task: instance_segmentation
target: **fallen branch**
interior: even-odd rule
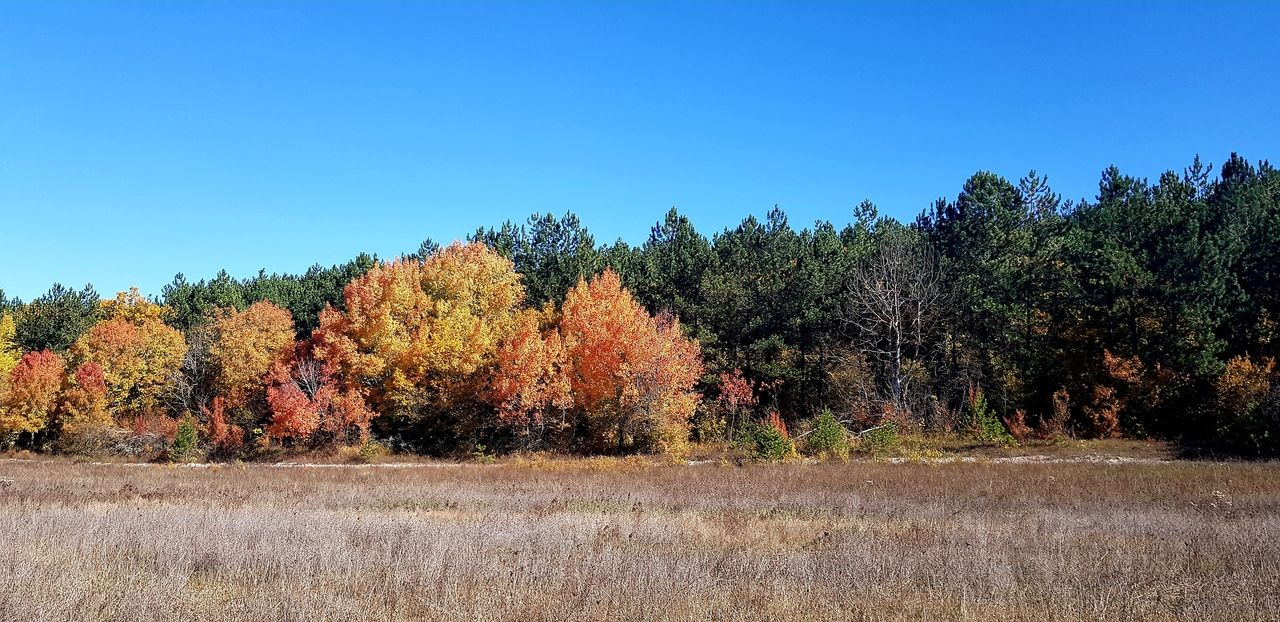
[[[859,438],[864,435],[875,430],[884,428],[892,425],[892,422],[887,422],[858,432],[854,432],[848,429],[845,425],[853,422],[850,420],[836,420],[842,427],[847,435]],[[815,429],[811,429],[792,438],[799,439],[813,432]]]

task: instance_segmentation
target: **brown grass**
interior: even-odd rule
[[[78,464],[70,461],[0,462],[0,620],[775,620],[792,619],[869,620],[1277,620],[1280,609],[1280,466],[1261,464],[797,464],[774,466],[667,466],[636,460],[564,462],[534,460],[487,466],[276,468],[265,465],[202,468]]]

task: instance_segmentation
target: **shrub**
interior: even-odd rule
[[[897,425],[893,422],[887,422],[866,430],[859,438],[858,448],[867,453],[878,456],[895,452],[901,446],[901,439],[898,432]]]
[[[373,462],[381,459],[389,455],[390,451],[387,447],[376,441],[369,439],[359,446],[359,458],[365,462]]]
[[[795,443],[786,435],[785,426],[780,427],[773,425],[766,419],[765,421],[746,424],[739,432],[737,443],[742,448],[754,459],[768,461],[778,461],[796,456]]]
[[[1026,422],[1026,412],[1022,409],[1016,409],[1013,416],[1005,419],[1004,423],[1007,428],[1010,435],[1017,441],[1024,441],[1032,437],[1034,433],[1032,429]]]
[[[847,436],[847,431],[842,424],[838,422],[829,409],[824,409],[817,418],[811,431],[806,439],[806,448],[809,453],[821,457],[834,457],[844,460],[848,458],[850,447]]]
[[[1231,453],[1250,456],[1280,454],[1280,392],[1273,382],[1276,366],[1274,359],[1264,358],[1256,361],[1246,356],[1239,356],[1229,360],[1221,376],[1214,383],[1215,441],[1218,448]]]
[[[972,432],[977,439],[983,442],[1004,445],[1015,444],[1016,442],[993,409],[989,405],[982,390],[970,387],[968,403],[971,417],[970,426]]]
[[[185,416],[177,423],[177,430],[169,450],[170,459],[174,461],[182,461],[192,459],[197,451],[198,439],[197,428],[193,419],[189,416]]]
[[[1038,430],[1039,435],[1045,438],[1060,438],[1066,435],[1066,426],[1070,416],[1070,395],[1066,388],[1062,387],[1053,393],[1052,398],[1053,413],[1051,417],[1042,420]]]

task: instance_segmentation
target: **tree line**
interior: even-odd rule
[[[1014,182],[985,171],[969,177],[955,197],[939,199],[910,224],[880,216],[875,205],[863,201],[842,227],[823,220],[797,230],[779,208],[708,236],[672,208],[642,244],[598,243],[575,215],[534,214],[526,221],[481,229],[446,248],[427,239],[418,250],[387,262],[365,254],[346,264],[291,274],[189,281],[180,274],[152,300],[130,291],[103,302],[91,286],[77,291],[58,285],[29,303],[0,297],[0,433],[7,444],[70,449],[103,428],[172,439],[183,422],[205,447],[231,455],[256,447],[354,444],[370,439],[426,454],[539,447],[586,452],[679,451],[687,442],[734,438],[742,427],[764,421],[781,430],[830,412],[853,431],[891,424],[913,432],[1011,437],[1153,437],[1177,441],[1189,450],[1249,455],[1280,455],[1280,382],[1275,365],[1280,327],[1280,174],[1266,161],[1255,164],[1233,154],[1217,169],[1198,160],[1153,182],[1106,169],[1093,199],[1067,202],[1035,171]]]

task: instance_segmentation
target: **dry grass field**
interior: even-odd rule
[[[62,461],[0,461],[0,620],[918,620],[1277,620],[1280,609],[1280,466],[1263,464],[1167,463],[1030,463],[718,465],[664,466],[638,460],[594,460],[513,464],[279,468],[266,465],[187,467],[103,465]]]

